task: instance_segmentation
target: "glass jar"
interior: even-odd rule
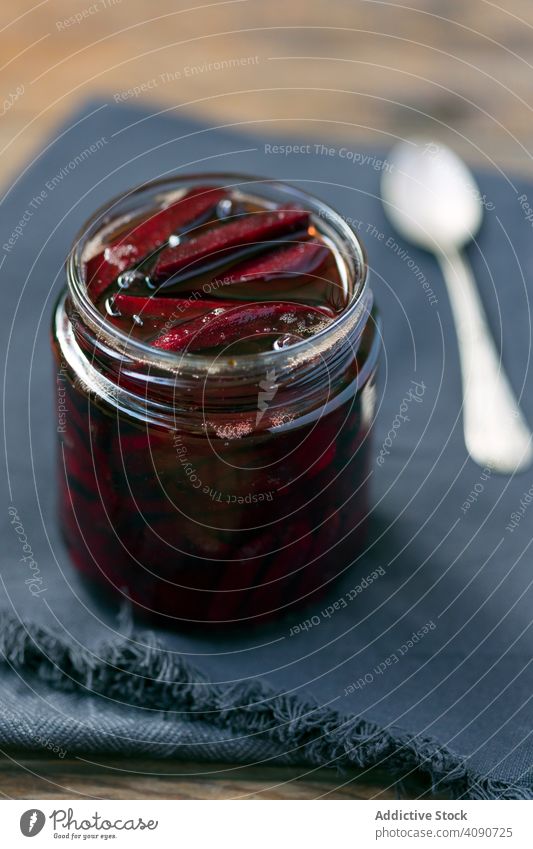
[[[53,319],[53,345],[61,393],[59,427],[59,512],[61,528],[74,565],[96,588],[129,598],[136,610],[171,627],[191,623],[226,624],[260,620],[281,614],[321,592],[356,559],[364,539],[368,512],[369,436],[375,405],[375,374],[381,340],[362,245],[345,221],[326,204],[287,184],[251,177],[204,174],[150,183],[113,201],[86,224],[67,261],[67,287],[58,300]],[[88,244],[111,223],[153,209],[162,199],[205,183],[244,190],[264,202],[295,203],[310,210],[316,227],[341,255],[351,296],[349,306],[326,329],[288,348],[232,358],[157,350],[110,325],[87,296],[82,260]]]

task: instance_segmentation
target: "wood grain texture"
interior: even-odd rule
[[[456,147],[469,162],[533,172],[530,147],[532,119],[533,7],[530,0],[507,0],[502,6],[483,0],[408,0],[404,3],[378,0],[226,0],[42,0],[2,0],[0,7],[1,104],[0,139],[0,180],[7,186],[23,164],[37,154],[54,129],[81,100],[96,96],[113,101],[146,102],[155,110],[189,111],[212,124],[235,124],[252,129],[260,121],[273,136],[293,133],[310,141],[345,140],[385,145],[416,130],[436,134]],[[0,761],[0,791],[4,797],[65,798],[72,796],[111,798],[370,798],[381,792],[388,798],[394,795],[387,780],[342,783],[336,774],[324,770],[305,777],[304,771],[126,761],[97,765],[77,760],[63,761],[12,754]],[[416,798],[423,789],[410,785],[409,795]]]
[[[261,767],[223,764],[189,763],[140,759],[106,759],[95,756],[62,760],[56,757],[21,755],[13,752],[0,758],[0,798],[33,799],[87,798],[102,799],[324,799],[394,799],[398,796],[390,778],[383,773],[368,771],[361,778],[355,773],[341,776],[333,770],[285,767]],[[423,798],[426,788],[419,778],[411,776],[406,787],[409,798]]]
[[[533,171],[530,147],[533,99],[530,86],[533,64],[533,7],[528,0],[509,0],[501,7],[487,0],[413,0],[404,4],[385,0],[291,0],[221,0],[50,0],[37,4],[30,0],[4,0],[0,6],[1,88],[5,97],[24,85],[24,93],[2,116],[0,124],[0,176],[5,182],[27,158],[38,151],[43,139],[82,99],[100,95],[112,101],[134,87],[145,90],[125,98],[145,101],[156,109],[188,110],[214,124],[267,122],[270,133],[294,133],[313,140],[338,139],[387,143],[416,129],[436,133],[456,146],[468,160]]]

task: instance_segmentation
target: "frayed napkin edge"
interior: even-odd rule
[[[260,735],[279,745],[298,749],[304,762],[312,765],[362,769],[379,766],[386,769],[401,782],[407,772],[418,771],[429,779],[432,794],[458,799],[533,799],[533,788],[474,774],[463,760],[431,738],[408,734],[397,728],[384,728],[361,717],[343,715],[329,707],[318,705],[294,694],[279,693],[258,678],[228,685],[210,682],[202,673],[177,653],[168,650],[151,631],[135,631],[126,616],[126,634],[102,643],[94,650],[77,645],[54,630],[34,623],[24,623],[11,611],[0,611],[0,661],[20,674],[35,676],[55,690],[98,696],[129,706],[176,712],[192,723],[198,720],[240,735]]]

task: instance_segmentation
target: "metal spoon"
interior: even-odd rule
[[[463,423],[465,444],[470,455],[479,464],[496,472],[508,474],[528,468],[533,458],[532,434],[519,408],[491,334],[471,269],[461,250],[473,237],[481,225],[482,209],[479,191],[472,175],[464,163],[449,149],[428,139],[415,139],[395,145],[388,158],[392,168],[383,172],[381,189],[384,209],[401,236],[435,254],[443,273],[455,323],[460,358],[463,395]]]

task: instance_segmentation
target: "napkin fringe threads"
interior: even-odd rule
[[[277,692],[259,679],[228,685],[214,684],[178,654],[166,650],[152,632],[134,632],[129,622],[126,635],[103,643],[93,651],[44,626],[23,623],[11,612],[3,610],[0,614],[0,660],[16,671],[34,675],[51,687],[66,692],[77,691],[155,710],[185,712],[190,723],[199,720],[237,734],[259,735],[299,753],[299,760],[318,766],[335,766],[339,769],[382,767],[401,780],[409,772],[419,771],[429,779],[432,793],[451,798],[478,799],[532,799],[532,787],[509,784],[492,778],[475,775],[461,759],[431,739],[406,733],[393,727],[383,728],[361,717],[348,717],[328,707],[317,705],[294,694]]]

